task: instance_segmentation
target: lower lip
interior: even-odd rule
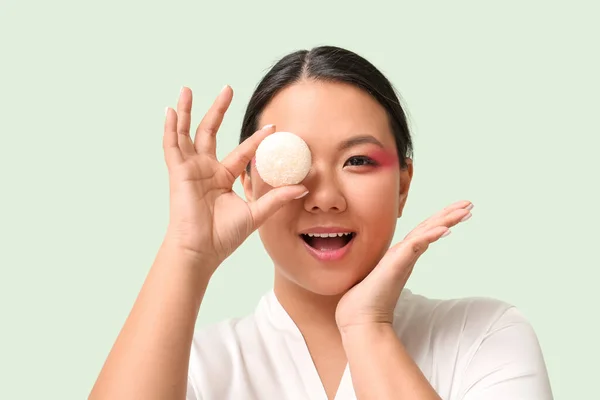
[[[332,250],[326,250],[324,251],[316,249],[307,244],[302,238],[300,238],[307,249],[311,255],[320,261],[336,261],[342,259],[348,252],[356,237],[356,235],[343,247],[338,249]]]

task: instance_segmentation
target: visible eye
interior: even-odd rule
[[[344,165],[345,166],[376,166],[378,165],[376,161],[369,157],[365,156],[353,156],[348,159]]]

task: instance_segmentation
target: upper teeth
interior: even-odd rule
[[[317,233],[308,233],[307,235],[310,237],[324,237],[322,238],[330,237],[334,237],[338,236],[340,237],[346,235],[351,235],[351,232],[346,232],[342,233],[321,233],[323,234]]]

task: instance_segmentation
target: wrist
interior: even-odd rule
[[[221,263],[217,261],[212,257],[209,257],[180,245],[178,241],[168,235],[166,235],[160,247],[158,258],[166,260],[170,260],[169,265],[176,268],[181,268],[188,269],[202,280],[207,282],[212,276],[214,272]]]
[[[379,340],[388,336],[391,334],[395,336],[396,335],[392,324],[387,322],[379,322],[375,323],[369,323],[350,325],[339,328],[341,334],[343,345],[351,345],[355,343],[368,343],[374,340]]]

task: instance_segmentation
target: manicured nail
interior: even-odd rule
[[[168,114],[169,107],[165,107],[165,116],[169,115]]]
[[[468,214],[461,219],[460,222],[463,222],[469,219],[470,217],[471,219],[472,214],[470,213]]]
[[[308,190],[306,191],[297,197],[295,197],[295,199],[299,199],[305,196],[310,192]]]
[[[275,126],[273,125],[275,124],[269,124],[267,125],[266,125],[262,128],[260,129],[263,130],[269,129]]]
[[[442,238],[448,236],[451,232],[452,231],[448,229],[441,237]]]
[[[472,202],[471,204],[464,209],[468,210],[472,210],[474,206]]]

